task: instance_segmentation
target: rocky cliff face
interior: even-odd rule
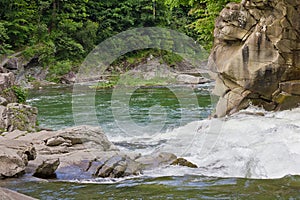
[[[292,108],[297,106],[300,101],[300,0],[243,0],[240,4],[232,3],[228,4],[222,11],[216,22],[214,34],[215,38],[215,44],[210,57],[209,66],[216,71],[216,88],[214,92],[220,97],[216,110],[216,115],[219,117],[229,114],[231,114],[252,104],[262,106],[267,110],[279,110]]]
[[[15,86],[15,78],[14,73],[8,72],[4,69],[0,67],[0,134],[3,132],[16,130],[29,131],[36,131],[37,112],[37,108],[32,107],[28,105],[19,104],[14,102],[17,102],[17,97],[13,89]]]

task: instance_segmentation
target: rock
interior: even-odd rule
[[[1,96],[6,99],[8,103],[18,102],[16,96],[14,92],[11,88],[14,86],[15,78],[13,74],[14,73],[8,72],[10,73],[0,73],[0,96]]]
[[[25,154],[27,157],[27,159],[28,161],[35,160],[37,156],[37,153],[35,148],[31,142],[30,145],[26,146],[23,150],[22,148],[21,154]]]
[[[174,165],[185,166],[191,168],[198,168],[198,166],[190,162],[183,158],[177,158],[177,159],[173,161],[170,165]]]
[[[0,105],[0,133],[2,133],[6,131],[7,130],[6,115],[6,111],[7,111],[5,106]]]
[[[70,140],[67,140],[67,142],[64,138],[60,137],[53,137],[55,138],[51,138],[46,141],[46,145],[49,146],[58,146],[65,143],[69,143],[69,145],[72,145]]]
[[[62,76],[61,79],[61,83],[66,84],[71,84],[75,83],[76,79],[76,75],[75,73],[71,71],[70,73],[69,71],[69,73]]]
[[[0,96],[0,106],[7,106],[8,103],[6,99]]]
[[[168,165],[172,163],[175,159],[177,159],[176,155],[175,155],[171,153],[163,152],[159,152],[161,153],[156,153],[148,155],[143,156],[135,160],[137,162],[141,163],[144,167],[144,169],[153,169],[157,167],[163,166],[164,165]]]
[[[4,68],[8,69],[9,70],[17,70],[19,67],[19,63],[20,65],[18,58],[16,57],[12,57],[14,58],[10,58],[6,63],[4,66]]]
[[[4,188],[0,188],[0,192],[1,200],[16,200],[20,199],[25,200],[38,200],[34,198],[33,198],[17,192]]]
[[[1,66],[0,67],[0,73],[8,73],[8,70],[7,70]]]
[[[6,123],[5,128],[8,131],[18,130],[25,131],[29,131],[31,132],[36,130],[37,112],[37,108],[26,105],[15,103],[11,103],[7,105],[6,110],[2,112],[2,116],[6,115],[4,118]]]
[[[221,117],[238,111],[245,108],[251,104],[262,106],[267,110],[279,110],[292,108],[296,106],[300,103],[300,96],[297,86],[300,79],[300,25],[299,21],[300,13],[300,1],[272,1],[244,0],[241,4],[231,3],[224,8],[216,21],[214,34],[215,38],[214,46],[209,59],[209,67],[217,74],[216,79],[215,94],[221,97],[216,109],[216,116]],[[284,99],[283,96],[292,96]]]
[[[1,153],[0,158],[0,179],[3,178],[17,177],[25,173],[25,168],[26,166],[22,158],[20,157],[16,154],[10,154],[12,153],[5,154]]]
[[[59,158],[55,159],[50,159],[43,161],[43,163],[37,167],[33,176],[40,178],[55,178],[56,176],[55,172],[57,169],[60,163],[60,162]]]
[[[106,178],[107,177],[114,178],[118,178],[126,176],[137,175],[142,173],[142,165],[139,163],[132,160],[128,157],[125,155],[117,155],[110,158],[103,162],[104,161],[98,162],[93,162],[92,166],[96,164],[97,167],[90,167],[89,170],[93,169],[97,169],[96,170],[93,174],[98,177]]]
[[[9,140],[1,139],[0,142],[0,150],[1,148],[0,157],[0,178],[4,178],[17,177],[25,173],[25,169],[28,163],[28,160],[32,160],[36,158],[36,153],[35,149],[32,144],[22,141]]]
[[[89,147],[95,148],[102,151],[118,150],[108,139],[100,127],[84,126],[80,126],[76,127],[73,127],[57,131],[50,132],[52,136],[44,139],[46,141],[46,145],[55,147],[56,146],[72,146],[80,144],[85,148],[91,148]]]
[[[203,77],[198,77],[190,75],[185,74],[181,74],[176,77],[176,78],[178,82],[186,84],[201,84],[209,82],[210,80],[207,79]]]

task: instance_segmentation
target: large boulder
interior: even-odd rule
[[[17,177],[25,173],[25,169],[28,164],[29,159],[30,160],[34,160],[36,157],[36,151],[32,144],[28,142],[11,140],[7,139],[8,140],[1,139],[0,142],[0,150],[1,148],[0,157],[0,179],[4,178]]]
[[[55,159],[48,159],[42,162],[42,164],[37,167],[33,175],[33,176],[41,178],[56,178],[56,174],[55,171],[56,171],[60,163],[59,157]]]
[[[214,34],[215,38],[215,43],[211,53],[209,64],[211,68],[216,72],[216,88],[214,92],[220,97],[216,110],[216,115],[219,117],[233,113],[252,104],[262,106],[268,110],[274,110],[287,109],[295,107],[300,103],[300,97],[298,89],[300,77],[300,1],[282,0],[268,0],[264,1],[258,0],[243,0],[241,4],[232,3],[228,4],[222,11],[216,22]]]

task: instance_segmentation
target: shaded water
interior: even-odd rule
[[[152,171],[147,171],[139,177],[131,177],[124,179],[101,179],[64,181],[40,182],[26,178],[14,181],[0,182],[2,185],[40,199],[300,199],[300,178],[296,175],[300,173],[300,118],[299,109],[275,113],[270,113],[254,108],[243,111],[234,116],[216,121],[205,119],[210,113],[212,109],[208,85],[193,89],[197,95],[199,104],[193,109],[183,109],[178,100],[178,91],[175,96],[168,88],[143,88],[138,90],[131,96],[130,109],[131,117],[137,124],[146,125],[151,121],[149,117],[149,107],[160,103],[164,108],[168,117],[153,113],[156,118],[164,121],[164,128],[160,134],[134,136],[123,134],[114,121],[114,117],[111,111],[111,90],[101,90],[96,93],[96,108],[99,124],[111,140],[122,150],[128,150],[145,154],[157,151],[168,151],[184,157],[196,163],[200,168],[192,169],[175,166],[156,169]],[[39,121],[41,126],[57,129],[74,125],[71,101],[72,89],[63,87],[58,87],[32,92],[28,103],[39,108]],[[192,98],[189,96],[179,96],[183,98]],[[207,131],[212,134],[204,136]]]
[[[79,183],[55,182],[28,182],[22,183],[19,181],[5,186],[43,200],[53,200],[60,199],[64,200],[99,199],[181,199],[183,200],[188,199],[192,200],[197,199],[259,199],[263,200],[272,199],[300,199],[300,177],[296,176],[273,180],[260,180],[236,178],[220,178],[197,176],[188,175],[184,176],[177,176],[153,178],[149,177],[124,180],[118,183],[107,184]]]

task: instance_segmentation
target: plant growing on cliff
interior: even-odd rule
[[[27,98],[28,94],[27,90],[19,86],[13,86],[11,89],[15,94],[17,98],[18,103],[25,103]]]

